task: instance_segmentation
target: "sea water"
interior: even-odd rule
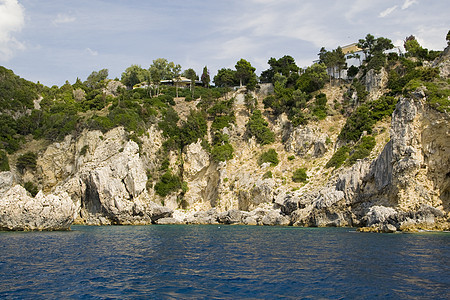
[[[450,299],[450,233],[387,234],[359,233],[350,228],[318,228],[199,225],[156,225],[150,226],[73,226],[70,232],[0,232],[0,298],[13,299],[378,299]]]

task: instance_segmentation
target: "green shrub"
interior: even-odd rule
[[[234,113],[233,113],[229,115],[219,116],[215,117],[214,120],[211,125],[211,129],[214,130],[220,130],[226,127],[235,122],[235,118]]]
[[[231,144],[229,143],[225,143],[222,145],[217,145],[213,146],[211,152],[212,159],[218,162],[221,161],[225,161],[233,158],[233,154],[234,150]]]
[[[198,111],[191,111],[185,122],[183,122],[181,129],[181,138],[182,146],[197,142],[198,139],[202,139],[207,133],[207,125],[206,116],[204,112]]]
[[[295,159],[295,155],[290,155],[292,156],[288,156],[288,160],[291,161]]]
[[[27,169],[36,170],[37,162],[37,156],[35,153],[31,152],[28,152],[18,157],[16,165],[17,169],[22,173]]]
[[[0,151],[0,172],[6,171],[10,171],[9,161],[8,158],[7,154],[3,151]]]
[[[300,168],[296,170],[295,170],[292,177],[293,182],[299,183],[300,182],[307,182],[307,176],[306,171],[308,171],[304,168]]]
[[[258,164],[261,165],[264,163],[268,163],[267,162],[271,164],[271,166],[275,166],[279,164],[278,154],[275,149],[270,149],[267,151],[262,153],[258,159]]]
[[[37,186],[35,186],[32,182],[28,181],[24,183],[23,187],[34,197],[38,193],[38,189]]]
[[[347,118],[346,123],[339,134],[338,138],[345,141],[358,141],[363,131],[367,131],[370,135],[372,132],[372,127],[375,121],[371,117],[371,113],[367,104],[363,104],[357,108],[355,112],[353,112],[351,116]]]
[[[255,137],[257,142],[263,145],[270,144],[275,141],[275,136],[273,132],[268,128],[268,124],[262,116],[261,110],[255,110],[251,116],[247,124],[247,128],[250,135]]]
[[[271,171],[270,170],[268,171],[265,173],[264,172],[263,179],[265,179],[273,178],[273,175]]]
[[[348,146],[343,146],[337,150],[330,159],[327,163],[325,167],[328,168],[332,167],[337,168],[339,168],[346,160],[348,156],[348,151],[349,153],[350,149]]]
[[[87,152],[89,150],[89,146],[88,145],[84,145],[81,149],[79,153],[80,156],[84,156]]]
[[[372,150],[376,144],[375,138],[372,136],[365,136],[361,138],[361,139],[355,146],[353,150],[350,155],[346,164],[352,166],[358,159],[362,159],[369,156]]]
[[[170,170],[169,170],[165,173],[164,173],[160,179],[160,181],[155,184],[154,188],[156,193],[160,196],[164,197],[182,188],[182,184],[180,178],[177,176],[172,174]]]

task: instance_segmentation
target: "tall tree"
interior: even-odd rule
[[[201,79],[203,86],[203,87],[208,88],[210,84],[211,79],[210,78],[209,72],[207,68],[207,66],[206,65],[203,69],[202,76],[201,74]]]
[[[383,37],[376,38],[372,35],[371,34],[367,34],[365,39],[359,39],[357,46],[362,49],[365,54],[366,59],[369,60],[377,53],[383,53],[383,51],[388,50],[394,48],[394,45],[393,45],[391,40]]]
[[[333,51],[334,53],[336,65],[338,72],[339,83],[340,83],[341,75],[342,70],[347,69],[347,66],[346,59],[341,47],[339,47]]]
[[[219,70],[216,76],[214,76],[214,82],[216,86],[223,87],[228,87],[232,86],[235,82],[235,71],[232,70],[228,68],[223,68]]]
[[[108,69],[102,69],[97,72],[98,71],[93,71],[87,78],[84,84],[88,87],[91,88],[96,89],[107,79],[108,75]]]
[[[191,80],[190,85],[190,91],[192,92],[192,96],[194,93],[195,81],[198,80],[198,76],[195,71],[191,67],[183,72],[183,76]]]
[[[274,83],[274,78],[275,74],[279,73],[288,78],[288,83],[290,81],[295,82],[298,76],[299,67],[296,64],[294,58],[288,55],[286,55],[278,60],[272,57],[268,61],[270,68],[266,70],[261,73],[261,82],[269,82]],[[291,78],[293,79],[289,80]]]
[[[157,86],[157,93],[159,96],[160,81],[163,80],[173,80],[174,75],[173,73],[173,69],[176,65],[172,62],[168,62],[168,60],[164,58],[159,58],[155,60],[154,59],[152,64],[149,69],[151,78],[153,83]]]
[[[144,69],[139,65],[132,65],[129,67],[122,73],[121,78],[121,82],[129,89],[133,88],[133,86],[141,82],[145,81],[146,70]]]
[[[249,62],[244,59],[240,59],[236,64],[235,66],[236,70],[236,77],[239,81],[241,87],[249,81],[252,77],[256,76],[254,72],[255,72],[255,68],[251,66],[250,62]]]
[[[179,83],[181,80],[181,65],[177,64],[173,64],[172,67],[171,71],[173,76],[173,80],[175,81],[176,91],[176,96],[178,99],[178,93]]]

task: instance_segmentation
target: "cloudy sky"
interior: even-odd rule
[[[234,68],[235,63],[242,57],[257,68],[257,74],[268,68],[267,62],[270,57],[278,58],[290,54],[301,68],[307,66],[316,59],[319,49],[323,46],[329,50],[358,41],[368,33],[389,38],[398,46],[403,44],[402,40],[412,34],[428,49],[441,50],[446,46],[445,36],[450,28],[450,2],[446,0],[236,0],[209,1],[205,0],[63,0],[0,0],[0,64],[29,80],[47,85],[61,85],[67,80],[72,83],[79,77],[83,80],[94,70],[109,69],[110,78],[119,77],[128,66],[136,63],[147,69],[154,59],[161,57],[182,65],[183,69],[194,68],[199,74],[206,64],[213,77],[221,67]]]

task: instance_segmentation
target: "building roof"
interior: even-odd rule
[[[353,43],[345,46],[343,46],[341,47],[344,54],[348,54],[353,52],[355,53],[363,50],[357,46],[357,43]]]

